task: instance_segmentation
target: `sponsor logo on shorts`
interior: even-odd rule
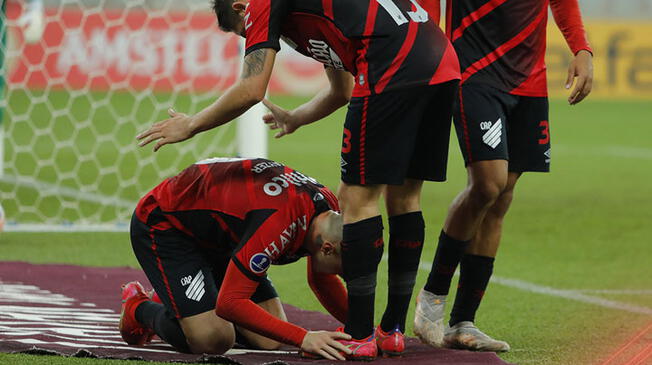
[[[480,126],[482,130],[486,130],[482,138],[483,142],[493,149],[495,149],[497,145],[501,143],[502,127],[502,120],[499,118],[495,123],[487,122],[482,122]]]
[[[340,165],[342,173],[346,173],[347,170],[346,170],[345,166],[349,164],[342,158],[344,157],[341,157]]]
[[[182,277],[181,282],[182,286],[189,285],[185,292],[186,297],[192,300],[199,302],[205,293],[204,274],[200,269],[195,276],[190,280],[191,276]]]
[[[258,253],[251,257],[249,264],[251,270],[255,273],[262,273],[266,271],[270,265],[271,261],[267,255],[263,253]]]
[[[320,193],[316,193],[313,197],[313,201],[317,202],[318,201],[324,200],[324,196]]]
[[[551,159],[551,150],[549,147],[548,150],[545,151],[544,154],[546,158],[545,161],[546,163],[550,163]]]

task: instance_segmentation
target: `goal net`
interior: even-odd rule
[[[134,137],[150,125],[167,117],[167,108],[174,107],[178,112],[195,113],[211,102],[234,81],[239,73],[242,46],[238,37],[219,32],[208,1],[102,1],[64,0],[44,3],[42,35],[21,20],[32,10],[23,1],[0,0],[7,3],[1,19],[4,39],[2,72],[4,76],[3,95],[0,101],[4,121],[0,125],[0,149],[4,154],[0,171],[0,201],[5,210],[8,230],[124,230],[139,197],[163,179],[173,175],[189,164],[206,157],[242,155],[249,157],[264,156],[266,147],[266,133],[260,119],[262,107],[258,106],[247,122],[238,127],[233,123],[202,134],[184,143],[169,145],[154,153],[151,146],[139,148]],[[237,129],[248,134],[248,138],[237,138]]]

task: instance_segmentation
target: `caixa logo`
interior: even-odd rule
[[[270,196],[276,196],[280,195],[283,191],[283,189],[289,187],[291,183],[296,186],[304,185],[309,183],[318,184],[318,182],[313,178],[296,171],[289,173],[285,173],[278,176],[271,178],[272,182],[267,183],[262,187],[265,193]]]

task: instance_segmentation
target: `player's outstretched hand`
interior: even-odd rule
[[[568,70],[568,74],[565,87],[566,89],[570,89],[575,78],[575,85],[568,99],[569,104],[574,105],[580,102],[591,92],[593,79],[593,73],[592,54],[586,50],[580,50],[571,63]]]
[[[183,141],[193,136],[190,126],[190,117],[185,114],[176,112],[171,108],[167,110],[170,118],[154,124],[147,130],[139,134],[136,138],[140,141],[139,146],[142,147],[156,140],[157,142],[154,147],[155,152],[164,145]]]
[[[263,120],[271,130],[281,129],[275,134],[275,138],[279,138],[285,135],[290,134],[300,127],[300,124],[292,116],[290,112],[276,105],[267,99],[263,99],[263,104],[271,111],[263,116]]]
[[[301,348],[303,351],[319,355],[330,360],[345,360],[345,357],[341,353],[350,354],[351,350],[338,341],[338,339],[347,340],[351,339],[351,336],[345,333],[341,332],[317,331],[309,331],[304,338]]]

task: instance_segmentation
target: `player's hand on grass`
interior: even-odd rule
[[[345,360],[345,357],[341,353],[350,354],[351,350],[336,340],[347,340],[351,339],[351,336],[345,333],[341,332],[317,331],[309,331],[304,338],[301,348],[303,351],[318,355],[330,360]]]
[[[139,146],[142,147],[152,142],[157,141],[154,147],[155,152],[164,145],[183,141],[190,138],[193,134],[190,125],[190,121],[191,117],[183,113],[178,113],[171,108],[167,110],[170,118],[154,124],[147,130],[139,134],[136,138],[140,141]]]
[[[263,104],[271,111],[263,116],[263,120],[271,130],[281,129],[275,134],[275,138],[279,138],[285,135],[292,133],[302,125],[299,122],[293,118],[291,112],[288,111],[276,105],[267,99],[263,99]]]
[[[565,87],[569,90],[575,80],[575,85],[570,94],[568,100],[569,104],[574,105],[580,102],[591,92],[593,79],[593,73],[592,54],[586,50],[580,50],[571,63],[568,70],[568,74]]]

